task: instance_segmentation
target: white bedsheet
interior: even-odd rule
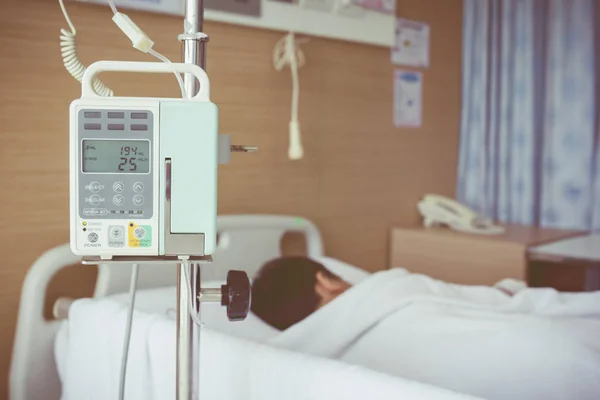
[[[404,377],[493,400],[596,400],[600,398],[600,293],[563,294],[549,289],[524,289],[512,297],[490,287],[462,286],[447,284],[422,275],[411,274],[401,268],[374,274],[307,318],[269,341],[273,345],[318,356],[336,358],[393,375]]]
[[[250,313],[245,320],[233,323],[228,321],[224,309],[219,304],[209,303],[202,305],[202,319],[205,324],[206,328],[237,337],[259,342],[263,342],[276,335],[280,332]],[[158,288],[137,291],[135,306],[137,311],[169,318],[175,320],[175,309],[177,300],[175,287]],[[356,284],[366,279],[370,274],[356,267],[333,258],[324,256],[314,258],[331,271],[349,282]],[[63,323],[55,340],[55,359],[58,369],[64,371],[69,344],[67,330]],[[125,293],[112,296],[110,298],[124,305],[129,305],[129,295]],[[219,287],[224,282],[203,282],[204,287]]]
[[[408,399],[423,400],[444,400],[473,399],[446,390],[390,376],[347,364],[279,349],[204,329],[201,344],[200,400],[328,400],[332,399],[357,400],[371,399],[386,400]],[[119,370],[127,308],[121,303],[112,299],[92,300],[77,300],[71,307],[68,322],[61,329],[62,340],[57,341],[57,353],[63,353],[59,373],[63,386],[62,400],[104,400],[117,398]],[[138,311],[134,314],[126,395],[127,400],[167,400],[175,398],[175,322],[166,316]]]
[[[265,323],[252,313],[243,321],[230,322],[227,318],[225,308],[218,303],[203,303],[201,310],[201,318],[207,328],[223,333],[229,334],[234,336],[261,342],[279,333],[278,330]],[[146,313],[156,314],[167,317],[174,320],[176,318],[175,309],[176,311],[177,297],[176,288],[172,287],[166,287],[156,289],[142,290],[137,293],[135,302],[136,310]],[[122,304],[129,305],[129,294],[120,294],[110,297]],[[215,283],[205,282],[206,287],[220,287],[221,282]]]

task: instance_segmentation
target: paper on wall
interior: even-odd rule
[[[236,0],[204,0],[204,6],[206,10],[212,10],[247,16],[260,17],[262,13],[262,0],[246,0],[242,1]]]
[[[416,67],[429,67],[429,48],[430,28],[428,24],[422,23],[401,18],[398,18],[396,22],[395,43],[391,53],[392,63],[399,65],[404,65]]]
[[[162,14],[175,15],[183,15],[185,6],[185,2],[182,0],[154,0],[150,1],[144,0],[116,0],[115,5],[120,9],[129,9],[138,10]],[[77,1],[91,3],[95,3],[107,6],[107,0],[75,0]]]
[[[422,75],[420,72],[396,70],[394,77],[394,125],[397,127],[420,127],[422,123]]]
[[[355,4],[369,10],[379,12],[386,14],[394,14],[395,10],[395,6],[396,0],[346,0],[347,2]]]

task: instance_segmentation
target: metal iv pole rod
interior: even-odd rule
[[[177,381],[176,400],[196,400],[199,396],[200,329],[194,322],[190,316],[188,310],[189,293],[187,289],[186,274],[185,268],[189,268],[188,274],[192,288],[192,299],[198,314],[200,310],[199,294],[200,290],[200,265],[196,264],[180,263],[178,267],[177,280],[178,307],[177,320],[177,356],[176,377]],[[181,37],[183,42],[183,63],[195,64],[206,70],[206,47],[207,37],[197,34],[203,30],[204,10],[204,0],[186,0],[184,26],[184,33]],[[194,96],[199,89],[197,80],[190,74],[184,74],[184,81],[185,90],[189,98]]]
[[[193,293],[197,286],[195,281],[199,276],[198,268],[194,265],[190,263],[182,263],[177,265],[177,292],[178,296],[177,313],[177,338],[176,379],[177,383],[176,392],[176,400],[194,400],[198,398],[197,394],[199,375],[197,359],[199,359],[199,353],[200,333],[199,328],[190,317],[188,309],[189,294],[187,290],[187,282],[185,276],[186,272],[185,269],[189,268],[188,272]]]

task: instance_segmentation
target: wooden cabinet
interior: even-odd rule
[[[538,246],[533,246],[528,249],[528,257],[529,275],[531,286],[540,287],[552,287],[558,290],[571,292],[588,291],[600,291],[600,234],[593,234],[574,237]]]
[[[412,272],[425,274],[444,281],[461,284],[491,285],[504,278],[512,278],[528,281],[527,249],[531,246],[547,243],[579,235],[581,232],[550,229],[546,229],[515,225],[507,225],[505,234],[498,235],[481,235],[461,233],[445,228],[425,228],[421,226],[392,227],[390,238],[390,267],[402,267]]]

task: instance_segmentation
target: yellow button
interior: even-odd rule
[[[129,247],[135,248],[140,247],[140,240],[136,238],[134,232],[137,227],[134,223],[130,223],[129,225],[128,232],[128,243]]]

